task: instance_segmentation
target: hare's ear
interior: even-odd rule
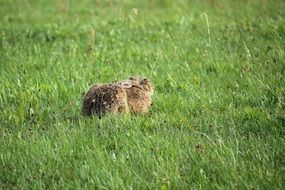
[[[131,82],[127,81],[123,81],[125,82],[121,83],[121,86],[124,88],[131,88],[132,86]]]
[[[143,87],[141,85],[137,84],[133,84],[132,87],[135,87],[140,89],[143,90]]]

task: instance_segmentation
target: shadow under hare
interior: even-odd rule
[[[154,87],[150,80],[143,77],[138,76],[134,76],[129,78],[129,79],[107,84],[97,84],[93,86],[87,91],[83,97],[83,104],[82,111],[83,115],[87,116],[91,116],[95,113],[100,118],[106,114],[110,113],[115,114],[127,113],[130,112],[135,114],[140,113],[147,113],[152,105],[152,101],[151,97],[154,92]]]

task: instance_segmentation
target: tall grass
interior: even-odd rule
[[[285,143],[284,139],[285,131],[285,92],[284,88],[285,65],[284,61],[285,37],[285,3],[281,0],[265,1],[211,1],[146,1],[99,1],[84,0],[80,2],[74,1],[26,1],[8,0],[0,4],[0,183],[0,189],[63,189],[67,188],[132,189],[283,189],[285,185]],[[131,75],[143,75],[150,78],[155,85],[154,104],[149,114],[136,116],[129,115],[109,116],[102,118],[84,118],[80,113],[82,93],[95,83],[101,83],[126,78]]]

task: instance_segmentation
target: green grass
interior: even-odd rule
[[[79,189],[83,188],[116,189],[285,189],[285,17],[285,2],[281,0],[246,0],[239,1],[217,0],[193,1],[149,0],[134,1],[128,0],[99,1],[84,0],[80,1],[70,0],[68,4],[60,0],[54,1],[6,0],[0,2],[0,185],[0,189]],[[82,94],[93,84],[112,81],[116,79],[124,79],[132,75],[143,75],[151,79],[155,85],[154,104],[150,114],[138,116],[126,115],[87,119],[80,114]]]

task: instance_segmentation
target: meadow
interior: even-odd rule
[[[137,1],[125,0],[56,0],[52,1],[36,0],[1,0],[0,5],[0,189],[218,189],[285,189],[285,14],[285,2],[281,0],[188,0],[141,0]],[[150,78],[155,86],[153,105],[149,114],[135,116],[130,114],[116,116],[112,115],[101,118],[85,118],[81,113],[82,95],[92,84],[124,79],[133,75],[140,75]]]

